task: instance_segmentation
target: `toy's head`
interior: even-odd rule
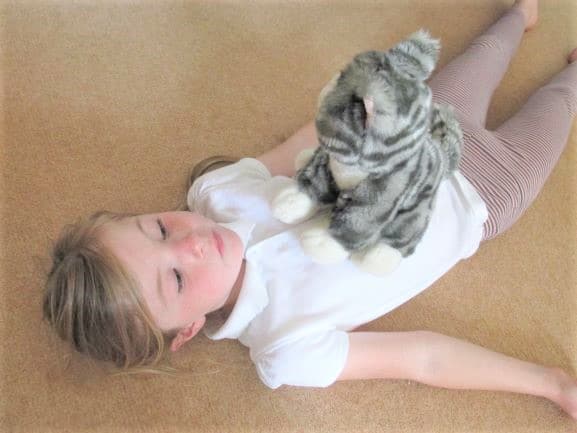
[[[337,130],[335,120],[347,125],[351,132],[358,135],[359,145],[363,138],[367,127],[374,118],[374,127],[381,132],[393,134],[401,130],[409,122],[412,111],[417,105],[429,111],[431,103],[431,91],[425,82],[430,76],[437,62],[440,49],[440,41],[431,37],[427,31],[420,30],[387,51],[366,51],[355,56],[352,61],[325,86],[320,94],[318,102],[317,129],[323,137],[336,137]],[[375,116],[368,116],[369,107],[373,108]]]
[[[355,56],[352,61],[342,72],[341,77],[349,83],[343,90],[351,91],[357,96],[373,95],[377,96],[381,93],[386,93],[393,89],[402,89],[406,94],[399,93],[396,96],[398,106],[405,99],[409,99],[413,97],[408,90],[418,88],[429,78],[435,67],[438,59],[440,48],[439,40],[433,39],[427,31],[419,30],[387,51],[366,51]]]
[[[383,60],[377,59],[367,61],[367,67],[375,66],[386,75],[390,67],[391,75],[398,75],[399,78],[411,81],[425,81],[431,74],[434,69],[437,62],[440,50],[440,43],[438,39],[433,39],[426,30],[422,29],[414,33],[391,49],[384,53]],[[363,53],[358,56],[359,61],[363,61]]]

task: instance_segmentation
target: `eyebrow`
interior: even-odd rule
[[[162,286],[162,282],[160,270],[158,270],[157,275],[157,294],[161,301],[163,306],[166,307],[166,301],[163,294]],[[138,216],[136,217],[135,218],[136,224],[141,233],[146,237],[149,238],[148,234],[147,234],[143,228],[141,220]]]

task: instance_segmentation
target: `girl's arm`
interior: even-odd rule
[[[349,353],[345,367],[338,380],[383,378],[394,379],[407,379],[433,386],[446,388],[503,391],[528,394],[547,398],[554,401],[559,398],[560,386],[555,369],[519,360],[458,339],[428,331],[388,333],[375,332],[349,332]]]
[[[295,159],[302,149],[313,148],[318,145],[316,130],[314,121],[311,121],[300,129],[283,143],[264,153],[256,158],[260,161],[267,167],[273,176],[278,175],[284,175],[290,177],[295,174]]]

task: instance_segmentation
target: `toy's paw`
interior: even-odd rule
[[[312,258],[316,263],[327,264],[337,263],[344,260],[349,256],[349,252],[343,248],[341,244],[333,238],[327,230],[328,224],[311,228],[303,232],[300,239],[302,247],[306,254]]]
[[[351,261],[357,265],[363,271],[379,276],[383,276],[392,272],[400,263],[403,255],[397,250],[383,243],[380,243],[371,248],[367,251],[363,252],[356,252],[351,255]]]
[[[314,214],[318,208],[314,201],[306,194],[300,191],[299,190],[296,184],[287,187],[280,191],[280,192],[273,201],[272,206],[272,210],[274,217],[287,224],[294,224],[305,220]]]
[[[312,148],[313,149],[305,149],[303,150],[296,156],[295,161],[295,167],[296,171],[297,171],[304,167],[311,160],[316,149]]]

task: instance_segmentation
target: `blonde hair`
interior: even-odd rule
[[[173,368],[165,366],[148,368],[159,363],[166,355],[170,343],[179,330],[162,331],[156,326],[136,281],[121,265],[114,255],[107,250],[98,239],[98,228],[106,222],[117,221],[133,215],[101,211],[75,223],[65,226],[52,251],[52,268],[47,277],[43,302],[43,318],[49,322],[63,341],[69,342],[76,351],[97,360],[111,362],[124,373],[136,373],[140,372],[163,373],[175,372]]]
[[[108,222],[121,220],[135,214],[101,211],[64,227],[52,250],[52,267],[47,276],[43,301],[43,317],[55,330],[61,339],[70,343],[73,349],[93,359],[110,362],[120,370],[111,374],[157,373],[173,375],[178,371],[161,361],[167,361],[168,348],[180,329],[163,331],[156,325],[136,281],[123,267],[119,261],[98,239],[99,227]],[[199,162],[194,168],[187,180],[187,189],[197,177],[211,170],[234,162],[232,157],[212,157]]]

